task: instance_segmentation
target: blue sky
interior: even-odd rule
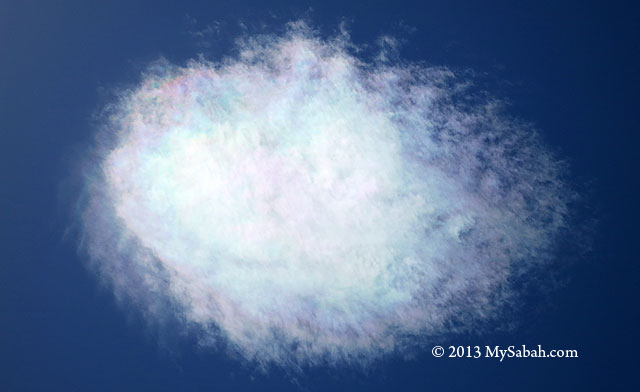
[[[439,2],[383,1],[215,2],[211,1],[151,2],[22,1],[0,3],[0,390],[15,391],[96,391],[381,390],[423,391],[431,388],[491,390],[599,390],[627,386],[632,380],[638,311],[633,302],[638,270],[635,251],[636,178],[633,151],[638,122],[637,105],[640,14],[631,3],[567,2]],[[110,100],[112,89],[138,82],[148,63],[161,57],[178,64],[201,55],[214,60],[233,52],[233,41],[238,35],[280,31],[286,21],[308,19],[324,36],[332,36],[343,22],[356,45],[369,45],[385,34],[401,40],[399,54],[404,60],[444,66],[463,72],[473,71],[482,88],[508,101],[508,112],[534,125],[548,145],[568,162],[571,185],[585,197],[577,207],[580,223],[592,227],[588,236],[580,227],[575,232],[589,239],[588,250],[571,248],[558,255],[553,272],[553,291],[532,291],[523,300],[514,329],[441,337],[440,345],[535,345],[578,349],[582,357],[575,360],[532,360],[512,361],[436,359],[427,351],[408,360],[392,358],[364,372],[346,368],[313,368],[293,377],[275,369],[265,375],[213,350],[200,348],[192,338],[158,332],[158,325],[148,327],[135,310],[118,305],[111,291],[88,269],[69,225],[69,205],[79,187],[68,179],[73,164],[96,133],[96,111]],[[170,331],[174,326],[169,322],[161,328]]]

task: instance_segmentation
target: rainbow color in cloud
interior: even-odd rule
[[[92,168],[87,175],[81,217],[84,247],[97,271],[112,285],[115,294],[154,321],[171,315],[196,332],[201,344],[224,347],[234,355],[265,366],[299,367],[322,364],[367,363],[388,354],[402,354],[423,346],[430,336],[466,328],[495,317],[514,293],[510,282],[549,259],[556,234],[565,227],[569,193],[561,179],[562,167],[528,126],[502,115],[498,103],[488,98],[472,100],[468,84],[444,67],[428,68],[413,64],[368,63],[355,57],[346,38],[321,39],[299,23],[282,36],[260,36],[240,41],[237,56],[218,63],[194,61],[182,67],[158,62],[145,74],[141,83],[120,96],[108,110],[109,117],[97,140]]]

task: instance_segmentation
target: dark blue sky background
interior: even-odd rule
[[[640,14],[632,2],[553,1],[289,1],[4,1],[0,1],[0,391],[219,391],[358,390],[365,391],[490,390],[614,390],[637,382],[638,346],[638,310],[637,149],[640,40]],[[349,370],[317,369],[298,377],[296,382],[276,371],[266,375],[240,366],[219,353],[199,350],[187,339],[170,342],[166,350],[133,312],[121,309],[77,255],[73,239],[63,240],[68,218],[65,204],[71,188],[62,186],[77,150],[92,140],[91,114],[104,103],[110,88],[135,81],[146,63],[161,56],[179,64],[201,52],[213,59],[228,54],[233,38],[244,31],[271,31],[302,17],[328,35],[345,19],[357,44],[371,43],[382,33],[406,39],[400,55],[406,59],[478,71],[493,94],[511,101],[510,112],[537,125],[547,142],[570,162],[574,186],[584,192],[589,203],[581,208],[582,220],[597,219],[589,253],[559,258],[561,286],[548,296],[528,298],[515,331],[443,338],[440,345],[526,344],[579,350],[580,359],[498,360],[434,358],[428,352],[410,361],[388,360],[366,374]],[[194,34],[219,21],[220,32],[198,37]]]

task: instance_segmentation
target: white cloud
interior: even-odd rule
[[[241,41],[238,56],[217,64],[195,61],[184,67],[157,63],[140,84],[119,99],[99,140],[111,140],[97,146],[100,158],[93,175],[86,176],[86,197],[81,218],[86,249],[94,265],[112,284],[117,297],[128,299],[153,319],[169,312],[198,327],[202,344],[225,343],[233,353],[262,365],[300,366],[320,364],[365,363],[389,353],[402,353],[420,346],[429,335],[452,331],[451,325],[472,326],[474,321],[492,318],[511,294],[509,278],[545,261],[555,234],[564,226],[567,194],[559,177],[559,166],[528,127],[501,116],[494,101],[468,103],[469,87],[446,68],[368,64],[350,55],[347,34],[333,40],[318,39],[303,25],[294,23],[286,36],[259,36]],[[393,48],[396,42],[386,37],[383,43]]]

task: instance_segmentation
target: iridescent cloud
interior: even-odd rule
[[[302,366],[321,364],[366,363],[387,354],[405,353],[423,345],[431,335],[467,328],[495,316],[514,293],[509,282],[548,259],[554,236],[564,227],[568,199],[558,164],[529,127],[500,114],[498,103],[472,96],[469,85],[447,69],[403,64],[367,63],[354,56],[345,37],[325,40],[296,24],[283,36],[259,36],[239,42],[238,55],[219,63],[193,61],[184,67],[155,63],[138,84],[113,102],[107,125],[100,131],[92,170],[88,171],[81,215],[83,246],[96,269],[109,281],[115,293],[153,320],[170,313],[195,330],[202,345],[224,345],[230,353],[261,365]]]

